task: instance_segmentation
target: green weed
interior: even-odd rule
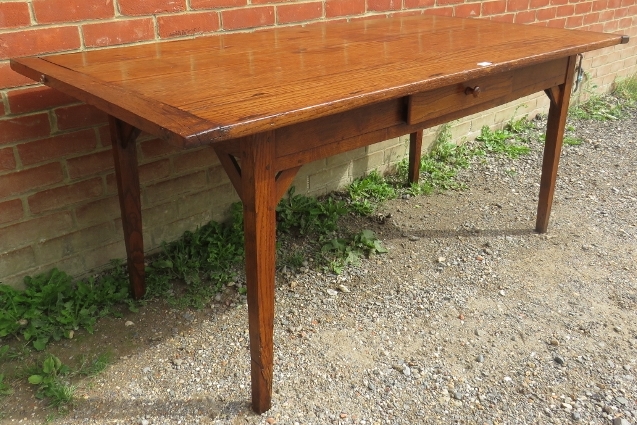
[[[49,354],[40,365],[36,367],[35,372],[28,377],[28,382],[33,385],[37,385],[36,397],[42,399],[46,398],[51,406],[61,406],[72,402],[76,387],[67,383],[62,378],[70,373],[70,368],[62,363],[56,356]]]
[[[30,353],[29,348],[25,345],[21,345],[18,347],[12,347],[8,345],[2,345],[0,348],[0,363],[4,361],[19,360],[17,361],[24,360]]]
[[[575,106],[569,109],[569,114],[572,118],[587,120],[596,120],[600,121],[617,120],[623,116],[623,110],[624,106],[617,100],[619,99],[606,95],[592,95],[586,102]]]
[[[374,252],[386,252],[371,230],[365,230],[359,234],[340,237],[335,234],[338,228],[338,219],[348,213],[367,214],[371,213],[377,204],[396,195],[395,189],[376,172],[372,172],[367,176],[354,182],[348,189],[350,199],[349,203],[329,197],[321,199],[313,198],[302,195],[295,195],[294,188],[290,189],[288,196],[279,203],[277,211],[278,230],[284,235],[294,233],[305,238],[309,245],[315,245],[317,240],[321,250],[321,255],[317,264],[324,264],[327,269],[340,274],[345,266],[357,263],[361,257]],[[296,252],[291,254],[286,257],[285,263],[297,268],[303,264],[304,254]],[[365,205],[365,200],[370,204],[369,210]]]
[[[635,106],[637,103],[637,73],[631,76],[620,81],[616,83],[613,91],[613,95],[614,95],[626,103],[626,106],[631,107]]]
[[[433,147],[432,151],[427,154],[421,156],[420,167],[420,178],[418,184],[412,184],[406,191],[412,195],[429,194],[435,191],[456,190],[464,188],[464,184],[456,179],[459,170],[468,167],[475,156],[480,156],[482,152],[473,148],[466,144],[458,145],[452,143],[450,124],[446,124],[441,126]],[[408,169],[408,160],[403,160],[398,165],[396,178],[398,182],[403,182],[407,179]]]
[[[105,275],[98,281],[94,278],[73,282],[71,277],[61,271],[54,269],[47,273],[25,278],[26,291],[19,291],[6,285],[0,285],[0,338],[9,335],[22,336],[26,341],[30,341],[35,349],[42,351],[50,340],[59,340],[65,337],[70,337],[72,332],[82,328],[91,333],[96,320],[112,312],[113,306],[128,298],[128,279],[124,276],[123,268],[118,266]]]
[[[86,355],[80,356],[80,365],[74,373],[79,375],[88,376],[95,376],[105,370],[112,360],[112,356],[110,352],[102,353],[92,358]]]
[[[605,121],[612,120],[617,120],[623,117],[626,113],[626,109],[637,106],[637,74],[616,82],[612,95],[602,95],[594,94],[589,88],[590,98],[585,102],[574,106],[569,109],[569,116],[579,119]]]
[[[507,122],[504,128],[508,131],[515,134],[520,134],[526,132],[530,130],[536,130],[535,124],[525,116],[517,120],[511,119]],[[516,111],[514,114],[517,113],[517,108]]]
[[[304,255],[300,252],[294,252],[285,256],[284,264],[294,268],[299,268],[303,266],[304,259]]]
[[[563,144],[571,146],[577,146],[582,144],[583,143],[582,139],[579,138],[574,136],[566,135],[563,138]]]
[[[364,230],[347,238],[334,238],[330,239],[323,244],[321,251],[327,261],[327,269],[339,275],[347,265],[359,263],[361,258],[388,252],[372,230]]]
[[[5,375],[2,373],[0,373],[0,397],[9,395],[13,393],[12,389],[8,384],[4,382]]]
[[[162,252],[156,256],[147,269],[148,291],[146,298],[163,297],[172,291],[172,281],[183,281],[187,286],[186,292],[177,297],[167,297],[169,302],[175,306],[200,308],[215,294],[219,291],[223,284],[235,278],[235,268],[244,257],[243,242],[243,226],[241,208],[241,204],[234,204],[231,213],[233,218],[230,223],[219,223],[212,221],[194,231],[187,231],[177,240],[169,244],[164,244]]]
[[[488,153],[507,156],[511,158],[517,158],[530,152],[530,148],[527,146],[519,143],[517,135],[507,128],[500,130],[491,131],[487,125],[481,128],[481,133],[475,140],[482,142],[482,145]]]
[[[295,231],[302,235],[307,235],[313,233],[324,234],[336,230],[337,222],[339,218],[348,212],[345,202],[328,197],[321,200],[303,195],[295,195],[295,188],[292,186],[288,192],[288,196],[283,198],[279,203],[276,209],[277,213],[277,228],[280,232],[287,233]]]
[[[350,207],[355,212],[361,215],[369,215],[374,212],[376,205],[385,201],[397,197],[396,189],[391,185],[387,179],[383,178],[377,171],[373,170],[368,175],[356,180],[349,185],[347,190],[351,201]]]

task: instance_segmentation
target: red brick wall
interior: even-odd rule
[[[637,38],[637,0],[492,0],[483,2],[456,0],[321,0],[315,1],[231,0],[1,0],[0,5],[0,281],[18,286],[22,276],[58,266],[74,274],[88,271],[124,254],[108,132],[105,115],[63,94],[42,86],[10,70],[8,60],[12,57],[64,51],[76,51],[212,33],[362,16],[406,13],[413,14],[438,14],[597,31],[620,32]],[[210,219],[223,217],[228,204],[237,199],[211,149],[180,152],[163,142],[146,137],[140,144],[139,151],[146,244],[151,249]],[[365,158],[364,164],[394,161],[400,151],[390,146],[386,154],[377,148],[356,152],[339,160],[325,160],[305,167],[301,179],[306,179],[309,192],[318,193],[344,181],[340,170],[356,158]],[[629,75],[637,72],[637,42],[587,55],[585,65],[594,82],[603,90],[607,90],[618,75]]]

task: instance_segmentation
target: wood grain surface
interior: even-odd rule
[[[268,29],[251,33],[225,34],[199,38],[69,54],[59,54],[38,59],[14,59],[11,67],[37,80],[42,74],[51,86],[66,91],[82,78],[82,88],[73,95],[124,120],[136,117],[135,125],[175,143],[190,146],[231,139],[296,123],[489,75],[620,43],[624,40],[618,35],[435,16],[418,16],[354,20],[350,22],[324,22],[311,25]]]

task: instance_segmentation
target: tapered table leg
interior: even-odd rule
[[[275,148],[273,131],[244,138],[241,143],[241,177],[245,240],[246,273],[250,340],[252,396],[252,407],[255,412],[261,413],[269,409],[271,405],[273,370],[273,345],[275,254],[276,222],[275,210],[277,202],[277,195],[274,168]]]
[[[135,299],[141,298],[145,292],[145,278],[144,255],[141,212],[140,187],[137,162],[136,139],[139,134],[139,130],[113,117],[109,117],[110,130],[121,214],[127,257],[127,263],[132,294]]]
[[[419,174],[421,154],[422,144],[423,131],[421,130],[410,134],[409,157],[408,180],[409,183],[418,183],[419,179]]]
[[[547,232],[549,218],[554,194],[556,178],[562,145],[565,126],[569,105],[570,96],[576,59],[576,56],[571,56],[567,65],[566,78],[565,83],[545,91],[551,101],[549,111],[542,169],[538,207],[537,211],[536,232],[543,233]]]

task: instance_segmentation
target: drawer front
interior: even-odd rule
[[[408,124],[415,124],[461,110],[485,103],[507,96],[512,92],[513,78],[513,72],[502,73],[448,86],[417,94],[411,95],[408,102],[407,120]]]

